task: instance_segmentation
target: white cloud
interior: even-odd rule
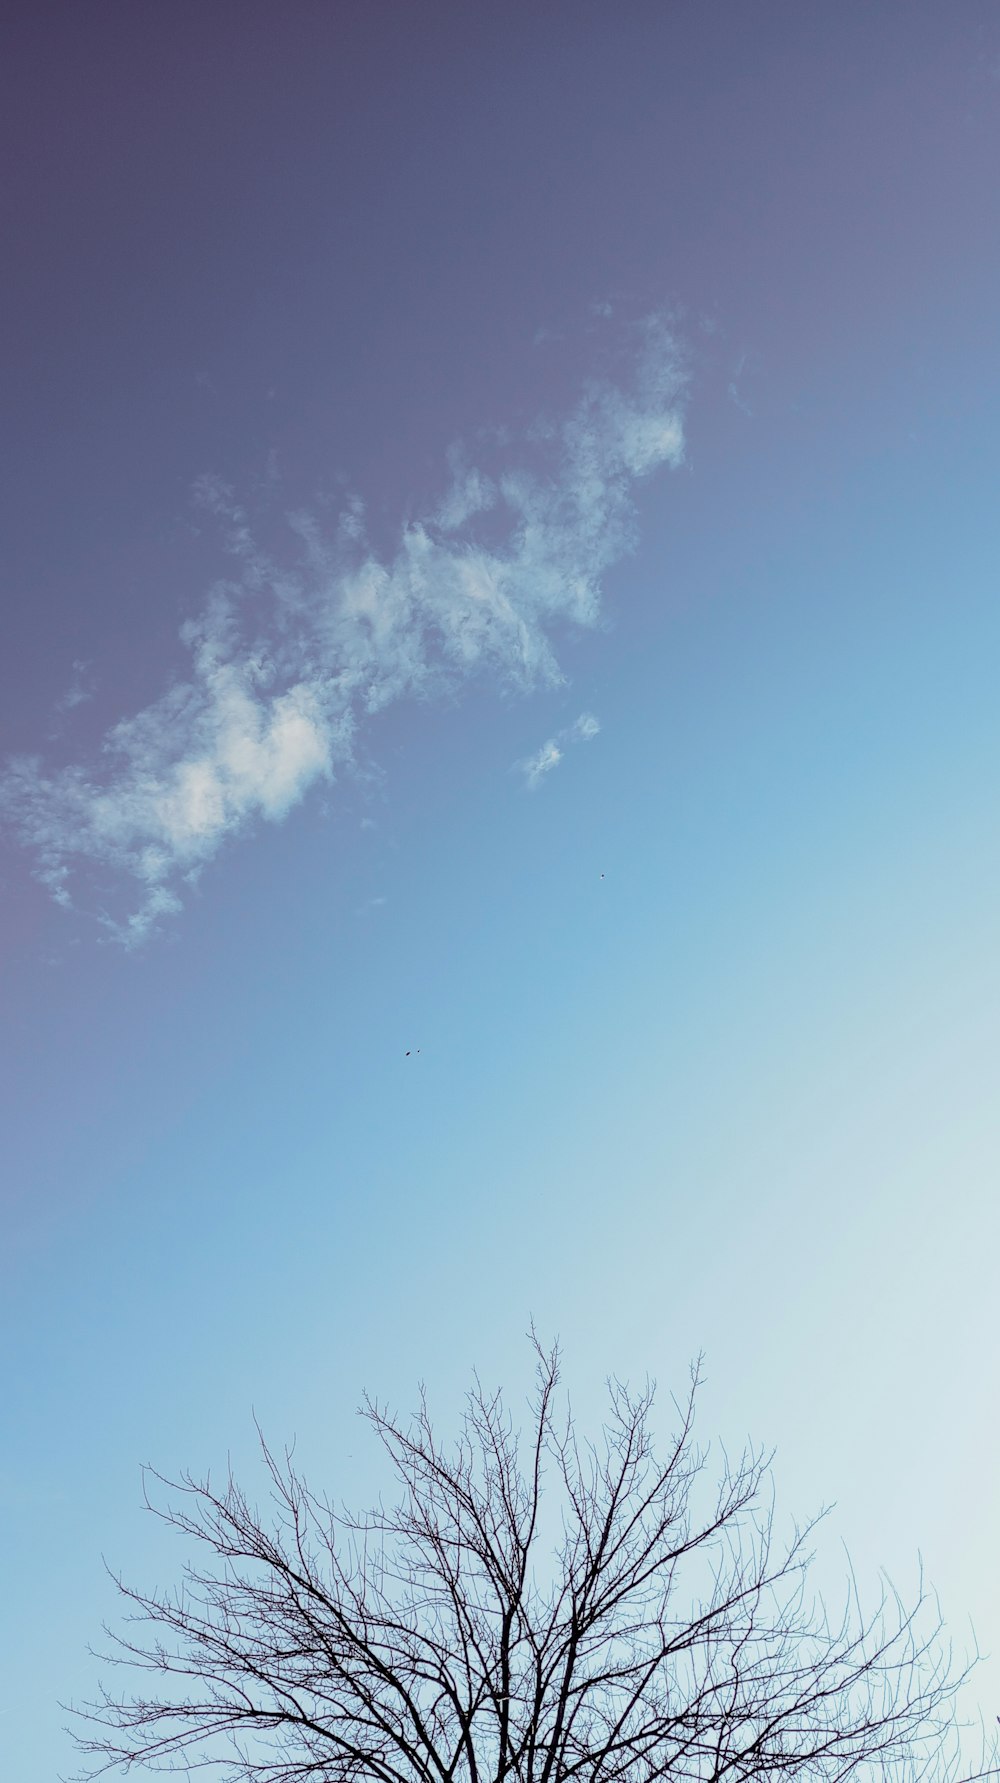
[[[564,422],[534,429],[518,461],[483,469],[454,454],[449,487],[431,514],[404,525],[394,551],[377,556],[368,542],[362,503],[350,498],[332,525],[322,510],[287,517],[296,549],[290,566],[263,551],[247,514],[218,479],[201,479],[197,499],[219,525],[236,575],[212,589],[201,612],[181,629],[189,670],[154,703],[110,728],[94,761],[50,767],[35,756],[11,761],[0,779],[0,812],[33,856],[37,875],[61,904],[73,903],[81,880],[98,885],[104,920],[127,945],[135,945],[180,908],[183,891],[226,840],[260,821],[280,822],[317,782],[328,782],[351,761],[366,717],[403,698],[428,698],[483,676],[519,690],[562,681],[555,646],[567,626],[590,626],[598,619],[603,575],[635,542],[634,483],[683,457],[680,356],[668,327],[654,319],[645,324],[631,389],[595,382]],[[597,734],[597,721],[586,713],[522,767],[531,786],[559,763],[565,745]],[[125,915],[112,918],[106,905],[130,885]]]
[[[81,660],[75,660],[72,665],[73,671],[73,679],[64,694],[56,700],[54,710],[57,718],[61,718],[94,697],[94,689],[88,677],[90,664]]]
[[[545,775],[557,766],[563,758],[562,752],[556,740],[552,737],[533,756],[528,758],[521,764],[529,790],[535,790]]]
[[[445,532],[460,531],[472,517],[492,509],[497,501],[497,490],[493,480],[474,467],[468,467],[461,451],[456,448],[449,457],[449,467],[452,477],[451,486],[438,508],[435,518],[438,525]]]
[[[583,713],[570,725],[545,742],[536,753],[517,764],[523,773],[528,790],[535,791],[545,776],[560,764],[563,758],[565,746],[592,740],[600,732],[600,723],[593,714]]]

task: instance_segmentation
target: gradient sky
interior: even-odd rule
[[[561,1337],[583,1417],[608,1370],[682,1386],[690,1356],[707,1353],[702,1434],[775,1443],[781,1500],[804,1514],[829,1500],[864,1580],[882,1563],[908,1588],[919,1548],[957,1642],[999,1648],[996,1276],[1000,1241],[997,417],[1000,364],[1000,17],[991,3],[425,4],[96,3],[20,7],[0,53],[3,276],[2,1039],[4,1652],[0,1698],[7,1775],[37,1783],[73,1766],[56,1699],[85,1696],[95,1676],[85,1648],[113,1606],[100,1555],[155,1584],[180,1562],[139,1508],[139,1464],[252,1467],[250,1409],[331,1488],[364,1497],[381,1479],[351,1415],[364,1387],[407,1406],[422,1375],[447,1424],[473,1364],[517,1394],[528,1379],[527,1321]],[[992,1720],[1000,1679],[989,1661],[973,1692]]]

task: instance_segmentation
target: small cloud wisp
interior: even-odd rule
[[[536,791],[546,775],[559,765],[563,758],[566,746],[592,740],[600,731],[600,723],[592,714],[584,713],[577,718],[573,724],[561,730],[545,742],[536,753],[517,764],[524,776],[525,784],[529,791]]]
[[[35,755],[11,760],[0,777],[0,817],[33,857],[35,874],[60,905],[75,906],[82,880],[95,888],[100,921],[127,946],[136,946],[181,906],[183,894],[225,842],[262,819],[278,823],[316,786],[354,763],[366,720],[395,702],[450,693],[463,681],[486,678],[520,691],[562,681],[554,646],[566,628],[592,626],[599,616],[602,576],[635,545],[634,485],[649,474],[683,460],[683,361],[667,323],[653,318],[644,325],[631,384],[592,383],[564,421],[530,430],[518,462],[482,470],[454,454],[449,487],[430,515],[405,523],[391,552],[379,554],[369,544],[361,502],[348,501],[334,526],[316,511],[287,516],[296,549],[292,563],[277,562],[259,546],[251,519],[222,484],[204,478],[197,494],[222,527],[237,574],[213,587],[200,614],[181,629],[190,667],[158,700],[109,728],[95,759],[51,767]],[[560,759],[562,735],[524,768],[533,786]],[[109,915],[109,900],[126,887],[125,914]],[[596,733],[596,720],[583,717],[572,740]]]

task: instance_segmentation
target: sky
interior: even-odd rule
[[[1000,377],[1000,16],[979,0],[618,6],[229,0],[155,8],[40,3],[8,21],[0,64],[3,188],[0,808],[4,1617],[0,1718],[12,1777],[37,1783],[74,1768],[59,1703],[92,1690],[100,1621],[116,1612],[101,1556],[146,1584],[170,1583],[182,1559],[141,1509],[139,1467],[255,1470],[252,1414],[330,1490],[362,1502],[385,1481],[353,1414],[364,1389],[408,1408],[422,1378],[448,1429],[474,1366],[518,1399],[529,1383],[528,1322],[561,1341],[580,1419],[598,1417],[604,1376],[657,1377],[665,1403],[704,1351],[703,1436],[773,1445],[779,1500],[801,1515],[831,1503],[832,1577],[843,1539],[864,1583],[884,1568],[909,1590],[920,1554],[958,1648],[999,1649],[996,1279],[1000,1219],[996,423]],[[992,1719],[1000,1692],[997,1659],[985,1659],[968,1702]]]

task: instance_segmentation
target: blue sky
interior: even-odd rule
[[[0,1491],[10,1533],[2,1722],[19,1783],[71,1768],[55,1700],[87,1693],[87,1644],[112,1606],[100,1555],[156,1581],[178,1563],[139,1509],[138,1466],[252,1464],[250,1410],[348,1496],[379,1484],[351,1413],[365,1386],[405,1406],[422,1375],[447,1421],[473,1365],[517,1390],[527,1377],[526,1324],[561,1335],[581,1412],[610,1368],[675,1385],[705,1349],[704,1433],[776,1443],[780,1494],[803,1514],[829,1499],[863,1576],[884,1563],[906,1584],[920,1549],[956,1639],[996,1648],[996,1344],[998,957],[996,453],[1000,34],[992,7],[768,5],[689,9],[175,6],[159,20],[124,8],[39,7],[17,24],[0,112],[19,152],[6,223],[16,270],[7,299],[2,792],[5,1436]],[[989,1661],[973,1695],[992,1717],[998,1684]]]

